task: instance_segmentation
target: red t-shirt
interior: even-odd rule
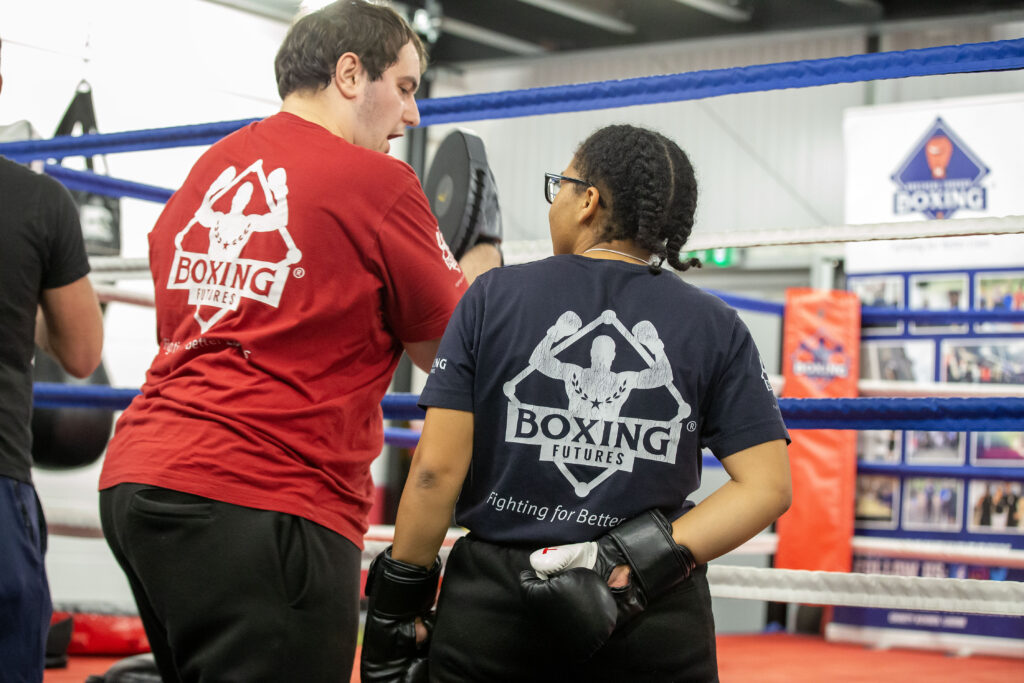
[[[445,243],[416,176],[408,164],[353,145],[315,124],[283,112],[235,132],[212,147],[195,165],[182,188],[170,199],[149,237],[160,347],[139,395],[122,415],[108,448],[99,484],[101,490],[126,481],[164,487],[243,506],[280,511],[304,517],[340,533],[361,547],[374,487],[368,468],[383,446],[381,402],[402,352],[401,343],[439,338],[467,282]]]

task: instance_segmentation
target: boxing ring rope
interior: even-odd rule
[[[709,98],[721,95],[907,77],[1024,68],[1024,39],[791,62],[427,100],[420,102],[421,125],[549,114]],[[713,596],[758,600],[1024,616],[1024,583],[781,570],[711,564],[709,571]],[[853,399],[779,399],[780,408],[789,428],[1024,431],[1024,396],[1020,387],[955,387],[953,393],[986,393],[979,397],[865,397]],[[691,249],[815,244],[967,235],[1024,233],[1024,215],[1011,217],[824,227],[795,231],[743,231],[705,236],[695,234],[688,245]],[[109,134],[96,134],[0,144],[0,154],[20,162],[210,144],[257,118]],[[947,544],[854,537],[853,552],[1007,567],[1024,567],[1024,552],[993,544]],[[37,407],[90,407],[119,410],[140,392],[134,389],[38,384],[34,387]],[[45,170],[69,187],[107,195],[165,203],[172,190],[47,164]],[[91,259],[98,292],[103,300],[152,306],[152,295],[121,290],[104,283],[149,275],[145,259],[115,259]],[[1022,312],[972,311],[899,311],[863,308],[862,322],[912,321],[945,324],[985,321],[1024,322]],[[53,533],[100,537],[94,512],[47,510]],[[414,395],[394,394],[381,402],[385,419],[412,420],[423,418]],[[525,262],[531,254],[550,255],[550,246],[525,243],[506,243],[506,263]],[[372,527],[366,537],[365,562],[391,540],[392,527]],[[775,535],[762,533],[735,552],[767,554],[775,550]],[[384,432],[387,442],[413,448],[419,439],[418,431],[388,427]],[[781,305],[718,294],[733,306],[781,314]],[[462,532],[451,530],[441,551],[444,555]]]
[[[853,242],[884,241],[946,237],[960,237],[982,235],[1017,234],[1024,232],[1024,216],[1014,215],[1000,217],[962,218],[938,221],[934,220],[824,226],[797,229],[751,230],[739,230],[703,234],[698,228],[688,240],[685,248],[695,251],[728,248],[774,247],[800,245],[837,244]],[[552,255],[551,243],[546,240],[523,240],[502,244],[506,264],[526,263]]]
[[[692,100],[734,94],[918,76],[941,75],[1024,68],[1024,38],[968,44],[718,69],[563,86],[557,86],[423,100],[418,104],[422,126],[477,120],[510,118]],[[56,137],[48,140],[22,141],[0,144],[0,154],[20,162],[80,155],[85,156],[209,144],[258,119],[241,120],[116,133]]]
[[[712,564],[707,572],[712,595],[716,597],[749,599],[804,604],[825,604],[897,609],[1019,616],[1024,616],[1024,583],[1013,581],[912,577],[799,570],[772,569]]]
[[[782,398],[778,400],[780,411],[789,429],[882,429],[898,427],[906,429],[958,431],[967,429],[974,431],[1024,431],[1024,397],[972,398],[951,397],[873,398]],[[92,407],[123,410],[140,391],[136,389],[121,389],[99,385],[73,385],[39,382],[34,385],[34,400],[37,408]],[[385,420],[421,420],[426,415],[417,405],[418,395],[405,393],[387,394],[381,404]]]

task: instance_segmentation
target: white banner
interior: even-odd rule
[[[845,215],[847,224],[863,224],[1023,215],[1024,207],[1024,137],[1020,130],[1024,117],[1024,94],[955,99],[849,109],[843,118],[846,167]],[[1020,266],[1024,260],[1024,235],[941,239],[924,241],[860,243],[847,245],[846,272],[914,271],[923,268]]]

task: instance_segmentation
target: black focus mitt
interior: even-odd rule
[[[442,142],[432,162],[424,188],[442,234],[455,259],[459,260],[471,248],[482,243],[491,243],[500,249],[503,233],[496,183],[488,163],[482,139],[469,131],[458,129],[449,134]]]

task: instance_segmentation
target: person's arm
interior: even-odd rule
[[[440,342],[440,338],[418,342],[404,342],[403,346],[411,361],[419,368],[423,371],[429,374],[438,350]]]
[[[428,409],[422,435],[416,448],[400,502],[396,520],[392,554],[393,559],[429,568],[434,562],[451,522],[452,512],[470,464],[472,453],[474,417],[470,412],[432,407]]]
[[[474,246],[465,252],[459,260],[459,265],[467,280],[467,284],[471,284],[480,275],[494,268],[502,266],[502,255],[499,248],[494,243],[483,242]]]
[[[42,290],[39,313],[37,315],[35,336],[37,345],[55,358],[68,373],[76,377],[85,378],[93,373],[101,361],[103,337],[103,319],[96,295],[86,275],[67,285]]]
[[[673,523],[673,536],[676,542],[689,548],[698,563],[706,562],[733,550],[765,529],[789,508],[792,493],[787,446],[785,440],[775,440],[756,445],[723,458],[721,462],[731,479]]]
[[[481,243],[468,250],[463,256],[459,263],[468,284],[472,284],[477,277],[490,269],[501,266],[501,253],[495,245],[490,243]],[[425,372],[429,374],[440,343],[440,338],[419,342],[409,342],[403,343],[404,349],[414,364]]]

